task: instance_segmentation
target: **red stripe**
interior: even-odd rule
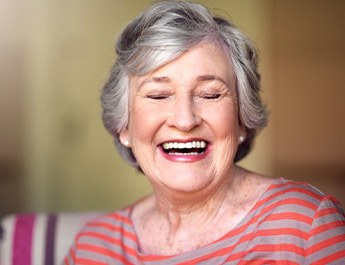
[[[64,265],[70,265],[70,264],[67,257],[65,257],[64,260]]]
[[[262,252],[269,252],[282,251],[286,251],[291,252],[297,254],[301,256],[305,256],[305,250],[302,248],[296,245],[290,244],[262,244],[260,245],[256,245],[252,248],[247,251],[249,252],[253,252],[257,251]]]
[[[115,238],[101,233],[95,232],[82,232],[78,235],[78,239],[82,238],[83,237],[90,237],[94,238],[107,242],[111,244],[119,245],[120,246],[125,247],[126,251],[132,252],[135,253],[135,250],[132,248],[126,245],[124,245],[123,239]]]
[[[101,262],[93,260],[81,258],[77,258],[77,261],[76,259],[75,264],[82,265],[108,265],[108,263]]]
[[[317,218],[322,217],[328,215],[332,215],[334,214],[339,215],[339,210],[333,206],[334,207],[330,208],[321,209],[316,213],[314,218],[316,219]]]
[[[291,235],[308,240],[309,238],[309,233],[307,233],[301,230],[293,228],[277,228],[273,229],[263,229],[256,232],[256,236],[278,236]]]
[[[121,215],[117,213],[112,213],[114,214],[110,214],[109,217],[116,220],[127,224],[132,225],[132,221],[127,217]]]
[[[271,190],[278,189],[284,187],[289,187],[289,188],[279,191],[275,193],[268,197],[266,197],[271,199],[282,194],[290,193],[291,192],[295,192],[305,194],[309,196],[314,198],[319,201],[322,200],[323,196],[322,196],[317,193],[313,191],[308,189],[307,187],[311,187],[307,184],[289,181],[289,182],[278,184],[271,185],[271,187],[267,190]],[[291,187],[291,184],[295,184],[297,186],[295,187]]]
[[[92,245],[88,244],[82,244],[80,243],[76,246],[78,246],[78,249],[82,250],[91,251],[91,252],[100,254],[105,256],[110,257],[116,260],[121,261],[121,264],[132,265],[132,263],[127,260],[124,256],[118,253],[114,252],[109,249],[102,247]],[[128,255],[128,252],[124,252],[127,253]]]
[[[102,217],[103,218],[107,218],[115,220],[120,222],[121,223],[126,223],[124,224],[132,225],[132,222],[130,218],[126,216],[124,216],[118,213],[119,212],[114,212],[109,214],[108,214]],[[96,218],[95,220],[88,223],[89,224],[99,223],[98,222]]]
[[[75,252],[74,248],[71,249],[71,254],[73,262],[77,261],[76,260],[76,250]]]
[[[317,244],[316,244],[308,249],[308,253],[314,253],[320,250],[322,250],[328,247],[336,244],[341,242],[345,242],[345,235],[343,234],[341,235],[335,236],[321,242]]]
[[[314,204],[310,202],[303,199],[292,198],[288,198],[286,199],[278,200],[278,201],[268,205],[264,210],[263,212],[267,212],[270,211],[275,208],[282,205],[296,205],[303,206],[312,210],[315,211],[317,210],[317,206]]]
[[[121,239],[112,237],[105,234],[100,233],[96,232],[81,232],[78,236],[78,240],[84,237],[90,237],[102,240],[107,242],[113,244],[121,245],[122,244]]]
[[[88,227],[98,227],[103,228],[107,230],[118,232],[122,232],[122,235],[124,235],[124,237],[128,238],[136,242],[137,240],[137,239],[134,233],[124,230],[124,228],[120,226],[118,226],[111,224],[100,222],[93,222],[88,225]]]
[[[13,248],[13,252],[12,265],[31,265],[31,259],[32,239],[35,217],[35,215],[31,214],[25,215],[18,215],[16,219],[14,235]]]
[[[283,213],[278,213],[272,214],[265,218],[265,221],[272,221],[291,220],[295,220],[306,223],[306,224],[310,224],[314,221],[313,220],[312,218],[305,215],[293,212],[281,212]]]
[[[65,256],[63,263],[65,265],[70,265],[69,261],[70,259],[74,261],[72,262],[75,262],[75,255],[73,249],[74,248],[70,248],[70,249],[67,254],[69,255]]]
[[[342,250],[333,254],[323,258],[318,261],[312,263],[309,265],[322,265],[327,264],[342,258],[345,258],[345,250]]]
[[[315,235],[326,231],[334,229],[340,227],[345,227],[345,222],[343,221],[333,221],[335,222],[331,222],[324,224],[323,224],[317,227],[312,229],[310,233],[311,235]]]
[[[67,256],[65,256],[64,261],[64,263],[62,264],[66,265],[70,265],[71,263],[69,262],[70,258],[73,262],[74,265],[76,260],[76,257],[75,253],[74,248],[70,248],[69,252]]]
[[[78,242],[80,238],[85,236],[87,237],[91,237],[110,243],[108,244],[112,244],[120,246],[123,250],[124,252],[132,255],[136,257],[137,255],[137,251],[133,248],[125,244],[124,243],[121,239],[115,238],[98,233],[94,232],[82,232],[78,237]],[[79,243],[77,243],[77,250],[79,246],[87,246],[87,244]],[[88,245],[89,249],[91,246],[89,243]],[[97,248],[97,246],[94,247]]]

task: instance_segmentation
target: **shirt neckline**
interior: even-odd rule
[[[135,249],[142,262],[143,260],[162,260],[176,257],[187,256],[193,256],[193,252],[203,252],[203,250],[207,249],[213,246],[213,245],[221,243],[224,239],[229,238],[239,233],[253,217],[255,213],[260,207],[264,202],[268,195],[268,191],[272,190],[278,185],[287,181],[283,178],[275,178],[266,188],[259,197],[255,203],[252,207],[239,223],[229,231],[219,238],[208,244],[196,249],[179,254],[173,255],[167,255],[149,254],[145,253],[140,250],[139,241],[131,215],[133,209],[136,203],[133,204],[125,209],[126,213],[126,218],[127,216],[129,222],[130,228],[135,237],[135,243],[136,241]]]

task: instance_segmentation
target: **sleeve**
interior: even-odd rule
[[[79,236],[81,232],[81,230],[75,237],[72,244],[71,245],[68,251],[63,260],[63,263],[60,265],[74,265],[78,264],[76,256],[77,256],[76,254],[78,250],[77,245],[78,247]]]
[[[315,265],[332,264],[345,264],[345,218],[344,213],[339,203],[331,196],[325,196],[320,203],[318,208],[316,211],[314,216],[309,238],[307,252],[307,264]]]
[[[62,265],[71,265],[76,264],[75,255],[75,243],[70,249],[67,254],[63,261]]]

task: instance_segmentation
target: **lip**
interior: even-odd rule
[[[172,140],[165,141],[158,145],[159,150],[163,157],[168,160],[174,162],[176,162],[191,163],[200,161],[207,157],[210,152],[211,148],[211,146],[210,142],[204,139],[198,138],[195,138],[191,139],[182,139],[184,140],[178,139],[170,139]],[[207,145],[205,151],[199,154],[187,155],[189,154],[176,154],[178,153],[173,154],[169,154],[164,151],[162,147],[164,143],[173,143],[171,142],[182,143],[192,142],[195,141],[203,141],[207,143]]]

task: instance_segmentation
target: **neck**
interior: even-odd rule
[[[224,181],[214,188],[192,193],[171,191],[160,188],[155,190],[154,195],[149,197],[140,203],[140,207],[136,207],[133,212],[132,218],[138,234],[140,248],[146,253],[165,255],[172,255],[186,252],[208,244],[218,239],[237,225],[246,215],[254,205],[258,198],[267,187],[271,180],[266,180],[261,176],[251,173],[240,168],[235,168],[234,172]]]
[[[240,169],[235,169],[232,174],[221,183],[211,188],[195,192],[185,192],[160,189],[155,190],[155,207],[157,216],[166,220],[170,226],[172,230],[178,230],[178,228],[192,224],[196,222],[200,225],[205,224],[211,220],[215,221],[221,216],[227,205],[231,205],[230,201],[235,201],[236,199],[239,188],[243,180],[243,176]]]

